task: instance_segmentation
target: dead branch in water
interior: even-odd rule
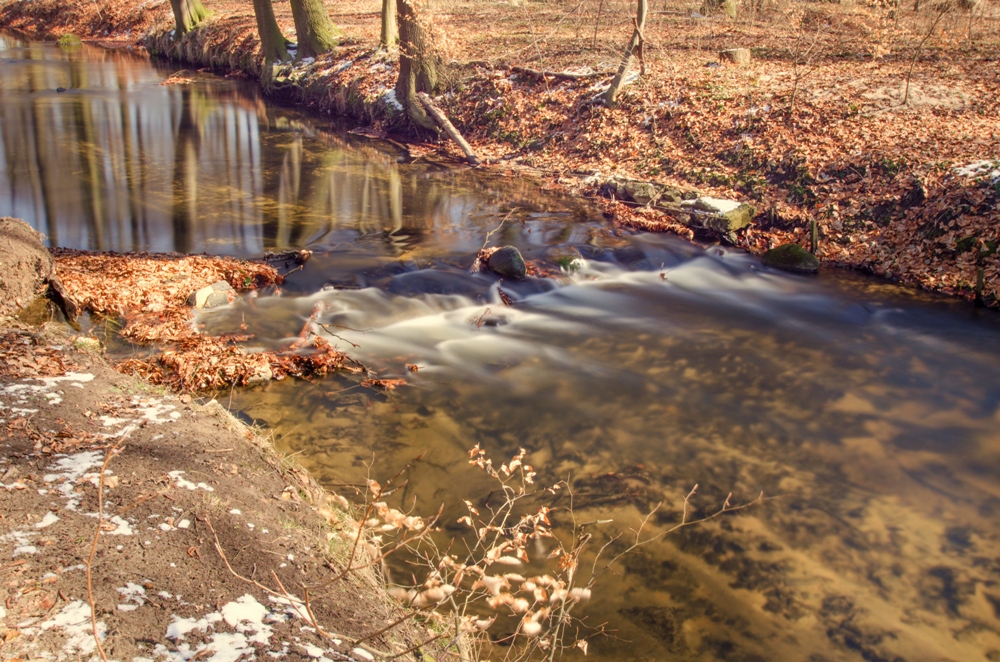
[[[428,113],[435,121],[449,136],[453,140],[459,145],[465,155],[468,162],[473,166],[477,166],[482,163],[471,147],[461,134],[454,126],[443,112],[434,104],[429,95],[423,92],[418,92],[417,97]]]

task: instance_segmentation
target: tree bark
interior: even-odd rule
[[[297,57],[302,58],[314,57],[332,51],[337,45],[341,32],[332,22],[321,0],[290,0],[291,8],[296,29],[298,46]]]
[[[208,12],[200,0],[170,0],[176,23],[175,38],[180,38],[208,16]]]
[[[265,72],[274,61],[286,61],[290,59],[287,48],[289,42],[282,34],[274,16],[271,0],[252,0],[265,64]]]
[[[396,6],[395,0],[382,0],[380,46],[384,49],[389,49],[395,46],[399,43],[399,33],[397,25]]]
[[[435,93],[438,83],[438,67],[441,59],[436,55],[423,19],[419,16],[416,4],[417,0],[396,0],[400,43],[400,61],[399,76],[395,90],[397,101],[402,104],[409,119],[414,125],[436,132],[437,126],[417,97],[417,92]]]
[[[632,61],[634,54],[638,51],[641,57],[644,38],[643,34],[648,6],[648,0],[638,0],[637,12],[632,36],[626,48],[621,65],[605,96],[605,103],[609,108],[615,105],[619,93],[624,84],[624,80]]]

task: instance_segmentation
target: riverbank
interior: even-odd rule
[[[108,659],[232,659],[245,654],[297,659],[370,660],[405,651],[431,636],[410,622],[368,638],[405,613],[369,567],[338,579],[353,547],[352,525],[343,499],[327,493],[296,465],[277,456],[271,443],[235,419],[219,403],[179,396],[114,371],[96,350],[96,342],[52,323],[36,329],[9,317],[0,320],[0,340],[6,364],[0,373],[0,425],[5,433],[0,460],[0,562],[4,579],[0,589],[0,657],[6,660],[59,659],[98,659],[94,630]],[[317,587],[306,605],[304,586]]]
[[[658,13],[647,28],[647,75],[626,88],[619,107],[610,110],[592,101],[614,69],[630,8],[612,1],[604,9],[605,33],[598,14],[592,39],[584,25],[594,17],[584,4],[574,17],[551,8],[501,2],[487,8],[453,2],[439,9],[434,21],[449,40],[448,89],[439,102],[490,168],[537,176],[548,186],[597,197],[610,177],[628,178],[750,202],[758,211],[754,224],[728,238],[755,254],[787,241],[809,246],[815,220],[818,258],[826,265],[848,267],[994,306],[1000,298],[1000,182],[995,63],[1000,54],[993,5],[984,4],[978,17],[948,16],[938,24],[919,14],[896,17],[876,8],[851,5],[776,9],[746,20],[696,16],[673,7]],[[0,10],[0,26],[50,38],[69,32],[141,47],[186,63],[259,77],[259,48],[251,6],[235,2],[210,3],[213,17],[178,43],[172,42],[169,4],[125,1],[110,9],[96,3],[6,3]],[[317,111],[355,117],[368,135],[399,137],[399,113],[389,93],[396,81],[396,58],[377,50],[378,14],[365,4],[357,2],[328,7],[346,36],[334,53],[277,70],[272,93]],[[603,202],[608,216],[625,226],[692,234],[683,215],[652,208],[643,197]],[[749,46],[753,56],[748,65],[720,64],[717,54],[722,48]],[[413,157],[435,151],[460,159],[454,144],[409,143]],[[287,34],[295,34],[288,6],[277,4],[278,22]],[[503,39],[489,32],[503,27]]]

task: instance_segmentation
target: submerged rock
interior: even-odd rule
[[[188,298],[187,303],[195,308],[202,308],[209,309],[227,305],[235,299],[236,293],[232,286],[227,281],[218,281],[195,292]]]
[[[525,263],[521,254],[517,248],[513,246],[505,246],[500,248],[491,255],[487,262],[487,266],[493,271],[503,277],[518,280],[522,280],[526,278],[527,273]]]
[[[797,244],[786,244],[767,251],[763,256],[763,265],[791,272],[812,274],[818,272],[819,262],[816,257]]]

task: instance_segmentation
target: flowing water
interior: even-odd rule
[[[695,518],[716,512],[731,492],[733,505],[770,495],[766,502],[674,533],[625,557],[617,574],[604,576],[582,616],[614,634],[592,638],[590,656],[605,660],[998,660],[1000,648],[1000,316],[843,272],[806,279],[765,270],[753,256],[658,235],[617,233],[587,204],[548,194],[532,183],[405,161],[392,149],[265,103],[239,82],[193,73],[190,85],[159,85],[174,70],[133,56],[87,48],[71,51],[4,38],[0,43],[0,214],[25,217],[55,245],[108,250],[202,251],[243,256],[308,247],[315,255],[280,291],[242,300],[199,319],[211,331],[232,331],[244,323],[262,348],[287,346],[316,307],[331,340],[386,378],[406,378],[408,385],[387,393],[362,387],[355,376],[339,375],[315,382],[286,381],[225,395],[231,406],[273,431],[281,449],[297,455],[323,482],[347,494],[369,472],[386,477],[425,450],[398,499],[427,514],[444,504],[449,533],[465,498],[488,505],[490,485],[467,461],[466,451],[477,442],[499,461],[526,447],[544,485],[570,476],[577,521],[615,520],[593,528],[599,541],[630,528],[661,501],[643,532],[654,535],[681,521],[684,496],[697,484],[691,503]],[[497,226],[490,243],[518,245],[528,258],[568,266],[559,278],[502,284],[515,305],[503,305],[493,276],[469,271],[473,255]]]

